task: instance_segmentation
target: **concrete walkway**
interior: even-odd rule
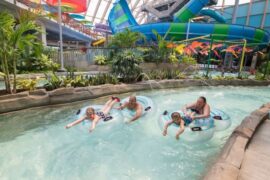
[[[266,180],[270,179],[270,121],[269,119],[265,121],[264,121],[262,125],[259,128],[251,140],[246,150],[243,161],[241,166],[240,171],[238,178],[240,180]]]
[[[215,163],[209,169],[204,178],[204,180],[266,180],[270,179],[270,119],[269,115],[270,111],[270,101],[269,103],[262,105],[259,109],[255,110],[249,115],[244,118],[240,125],[236,127],[227,141]]]

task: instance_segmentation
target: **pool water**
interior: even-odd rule
[[[8,114],[0,115],[0,174],[1,180],[6,179],[59,179],[130,180],[159,180],[200,179],[215,159],[228,138],[235,127],[240,124],[242,119],[252,111],[270,100],[270,87],[195,87],[180,89],[170,89],[139,92],[135,95],[144,95],[152,98],[156,106],[149,115],[130,125],[124,124],[122,118],[107,126],[98,126],[92,134],[87,133],[87,128],[79,125],[68,130],[64,129],[65,125],[75,119],[77,110],[89,104],[102,104],[109,98],[107,97],[61,106],[36,108],[31,110],[25,110]],[[201,95],[206,96],[210,105],[226,112],[231,116],[232,125],[229,129],[216,133],[210,141],[200,144],[186,144],[181,141],[181,135],[179,142],[172,136],[163,137],[158,122],[159,115],[165,110],[173,110],[181,107],[186,103],[194,101]],[[130,94],[123,94],[121,99]]]

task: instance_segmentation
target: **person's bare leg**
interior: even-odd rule
[[[102,112],[107,109],[114,100],[110,99],[111,100],[108,100],[102,108],[101,110]]]
[[[110,103],[106,108],[102,109],[102,111],[106,116],[108,114],[114,105],[116,102],[117,104],[117,100],[115,99],[110,102]]]
[[[114,99],[109,99],[105,104],[105,106],[108,106],[113,100]]]

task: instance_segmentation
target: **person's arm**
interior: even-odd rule
[[[132,122],[136,120],[141,117],[142,113],[142,107],[140,104],[139,106],[136,110],[136,114],[135,115],[129,122]]]
[[[122,110],[127,107],[127,104],[129,103],[124,103],[124,104],[116,108],[116,109],[121,110]]]
[[[93,131],[95,128],[97,123],[100,118],[99,117],[95,117],[95,119],[93,121],[89,130],[89,133],[93,132]]]
[[[181,121],[179,129],[176,134],[176,139],[179,140],[179,136],[183,133],[185,128],[184,123],[184,121]]]
[[[84,116],[80,118],[71,123],[70,123],[64,127],[67,129],[80,123],[88,117]]]
[[[195,119],[208,118],[210,115],[210,109],[209,105],[206,105],[204,108],[204,112],[203,110],[204,113],[200,115],[195,115],[191,117],[193,120]]]
[[[169,120],[171,121],[166,122],[164,127],[163,134],[165,137],[167,134],[167,130],[169,126],[173,123],[173,120]]]
[[[182,109],[183,113],[186,114],[188,109],[194,108],[196,106],[196,102],[190,104],[186,104]]]

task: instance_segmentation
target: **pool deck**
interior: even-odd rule
[[[204,178],[204,180],[266,180],[270,179],[270,113],[270,103],[264,105],[259,109],[252,112],[249,116],[245,117],[241,124],[234,130],[232,134],[227,141],[215,163],[210,167],[207,173]]]
[[[246,150],[242,164],[238,178],[238,179],[243,180],[265,180],[270,179],[270,121],[269,119],[265,121],[264,121],[255,134],[251,140]]]

